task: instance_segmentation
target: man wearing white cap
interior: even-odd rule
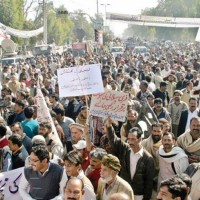
[[[83,171],[85,171],[89,165],[90,164],[90,160],[89,155],[90,151],[87,150],[86,145],[86,141],[84,140],[79,140],[78,143],[73,145],[74,150],[78,152],[82,155],[83,162],[82,163],[82,167]]]

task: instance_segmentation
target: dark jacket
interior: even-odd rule
[[[185,131],[188,117],[188,110],[185,110],[181,112],[181,115],[179,124],[177,137],[184,133],[186,130]],[[199,110],[198,115],[200,118],[200,112]]]
[[[119,138],[117,137],[112,128],[108,128],[108,135],[109,141],[111,145],[113,148],[114,153],[119,159],[121,163],[121,167],[120,176],[130,184],[133,190],[135,195],[143,195],[143,200],[150,200],[151,198],[153,186],[154,166],[154,162],[152,157],[144,148],[144,152],[143,157],[141,157],[138,161],[136,167],[135,175],[134,175],[133,179],[131,178],[130,167],[130,157],[131,149],[128,144],[124,142]]]
[[[161,92],[160,89],[156,89],[153,93],[154,97],[157,98],[161,98],[163,101],[163,105],[164,107],[167,106],[166,104],[166,100],[169,105],[169,101],[170,99],[167,91],[165,92]]]

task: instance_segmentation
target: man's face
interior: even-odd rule
[[[92,169],[97,169],[101,167],[101,160],[98,159],[93,157],[94,158],[90,158],[90,165]]]
[[[75,165],[75,164],[69,161],[64,161],[65,170],[68,177],[69,176],[78,176],[78,174],[80,170],[81,166],[80,165],[76,166]]]
[[[155,143],[156,143],[161,140],[162,134],[162,132],[161,127],[153,127],[152,130],[152,138],[154,142]]]
[[[154,106],[156,110],[157,111],[161,111],[162,107],[163,109],[163,104],[160,102],[158,102],[154,104]]]
[[[85,118],[87,118],[88,114],[88,109],[84,109],[82,110],[81,111],[81,115]]]
[[[12,141],[8,140],[9,144],[8,145],[11,151],[14,152],[19,148],[17,145],[12,143]]]
[[[174,96],[174,101],[180,101],[181,99],[181,95],[179,93],[175,93]]]
[[[82,185],[80,184],[81,183],[75,180],[70,180],[67,184],[67,185],[64,189],[64,200],[82,200],[82,195],[83,197],[84,191],[82,189]]]
[[[129,122],[130,122],[134,123],[137,119],[136,113],[134,111],[130,111],[128,114],[127,118]]]
[[[109,183],[113,178],[113,170],[108,167],[107,167],[102,164],[101,167],[101,173],[100,171],[101,180],[106,183]]]
[[[32,152],[31,151],[30,158],[30,162],[31,166],[34,171],[40,171],[48,164],[45,158],[43,161],[40,161],[38,157]]]
[[[163,186],[162,188],[161,186],[159,192],[157,196],[157,200],[173,200],[172,195],[168,190],[168,187],[167,186]]]
[[[138,139],[137,136],[136,132],[135,134],[133,133],[129,133],[128,136],[127,141],[129,145],[132,149],[135,148],[139,147],[139,143],[141,142],[141,138]]]
[[[45,137],[46,138],[50,132],[47,128],[40,126],[39,129],[39,134]]]
[[[154,98],[150,97],[148,97],[147,100],[150,106],[153,107],[154,105]]]
[[[22,136],[23,134],[23,130],[18,126],[20,125],[15,124],[17,125],[12,126],[11,129],[12,133],[14,134],[18,134]]]
[[[21,108],[23,107],[17,104],[15,104],[14,109],[16,113],[18,113],[22,112],[23,109]]]
[[[197,106],[197,101],[195,100],[190,100],[189,103],[189,108],[191,112],[194,112],[196,110]]]
[[[76,143],[80,140],[82,139],[82,134],[83,134],[81,130],[74,127],[72,129],[71,127],[71,132],[72,140]]]
[[[162,144],[164,148],[165,152],[170,152],[171,151],[174,144],[174,141],[171,135],[164,135],[162,139]]]
[[[195,119],[193,119],[190,124],[190,133],[192,137],[192,138],[196,140],[196,139],[200,138],[200,118],[199,120]]]
[[[173,76],[169,76],[168,79],[169,82],[173,82],[174,81],[174,77]]]

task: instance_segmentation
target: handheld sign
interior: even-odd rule
[[[62,68],[57,70],[58,77],[59,91],[59,96],[61,97],[80,96],[98,93],[100,92],[104,92],[104,89],[101,74],[100,65],[98,64],[94,64],[90,65],[87,65],[75,67],[66,68]]]
[[[90,115],[102,117],[110,117],[111,119],[124,122],[126,117],[129,94],[127,93],[119,92],[111,90],[109,90],[103,93],[93,94],[92,96],[90,108]]]
[[[0,173],[0,193],[4,195],[4,199],[15,200],[22,200],[22,198],[19,193],[19,184],[22,174],[24,170],[23,166],[22,168],[20,168],[6,172]]]

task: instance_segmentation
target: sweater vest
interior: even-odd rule
[[[29,183],[30,187],[30,191],[29,192],[30,196],[34,199],[41,200],[47,200],[52,199],[55,197],[59,195],[59,184],[62,178],[64,169],[60,166],[56,164],[52,163],[51,162],[48,171],[43,175],[42,175],[37,171],[32,171],[34,170],[30,167],[24,169],[25,178],[26,178]]]

